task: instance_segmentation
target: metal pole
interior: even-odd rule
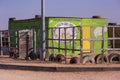
[[[67,64],[67,47],[66,40],[67,42],[66,37],[66,28],[64,28],[64,32],[65,38],[64,43],[65,41],[65,64]]]
[[[83,42],[82,37],[83,39],[82,32],[82,26],[80,26],[80,62],[83,63],[83,45],[82,40]]]
[[[46,35],[45,22],[45,0],[41,0],[41,21],[40,19],[41,23],[40,21],[41,25],[40,27],[42,28],[41,31],[42,29],[41,34],[41,42],[42,40],[41,44],[41,48],[40,59],[43,60],[45,59],[46,51]]]
[[[3,45],[3,40],[2,42],[3,35],[1,30],[0,35],[1,39],[0,37],[1,41],[1,47],[0,45],[1,49],[1,54],[0,54],[2,57],[3,53],[2,49]]]
[[[102,51],[102,64],[104,61],[104,25],[102,28],[102,45],[101,43]]]

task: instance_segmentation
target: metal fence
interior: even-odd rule
[[[120,49],[120,31],[119,33],[120,26],[108,26],[98,27],[96,28],[92,26],[88,26],[84,27],[80,26],[76,26],[72,27],[58,27],[46,29],[46,50],[47,54],[52,54],[56,55],[59,54],[63,54],[67,60],[67,56],[68,57],[72,55],[79,56],[81,57],[81,60],[83,56],[87,54],[89,55],[93,55],[100,54],[108,53],[111,51],[119,51]],[[25,58],[29,53],[29,49],[30,51],[32,49],[34,53],[37,53],[40,57],[40,54],[42,54],[40,50],[41,50],[40,44],[42,44],[41,41],[41,36],[40,32],[41,30],[37,28],[30,28],[28,29],[24,29],[8,30],[8,35],[6,36],[3,36],[3,31],[0,31],[0,36],[1,36],[0,40],[1,46],[1,56],[2,54],[3,56],[2,51],[5,53],[6,50],[4,50],[6,48],[4,48],[5,46],[8,51],[8,52],[13,48],[19,49],[18,50],[19,54],[21,58]],[[7,37],[7,46],[4,45],[4,39],[2,38],[6,38]],[[27,39],[28,37],[29,35],[29,39]]]

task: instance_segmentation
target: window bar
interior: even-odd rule
[[[113,51],[116,51],[114,50],[115,48],[115,27],[113,27]]]
[[[90,30],[90,52],[93,53],[93,41],[92,38],[93,40],[92,30],[93,32],[93,27],[91,25]]]
[[[102,51],[102,64],[104,60],[104,25],[102,28],[102,42],[101,46],[102,50],[101,53]]]
[[[74,44],[75,44],[74,39],[75,34],[74,33],[75,27],[73,27],[72,30],[73,30],[72,33],[73,36],[72,37],[73,44],[72,49],[72,53],[74,53],[74,47],[75,49]]]
[[[65,44],[65,64],[67,64],[67,59],[66,61],[67,55],[67,49],[66,38],[66,28],[64,28],[64,32],[65,40],[64,38],[65,42],[64,40]]]
[[[62,28],[58,28],[59,30],[59,36],[58,45],[58,49],[59,47],[58,51],[60,54],[60,29]]]
[[[52,35],[52,54],[54,54],[54,46],[53,35],[53,29],[51,29]]]
[[[83,55],[82,46],[83,48],[82,41],[82,26],[80,26],[80,61],[82,64],[83,60]]]
[[[0,47],[2,48],[3,46],[2,35],[3,35],[1,30],[0,35],[1,39],[0,37],[1,41],[0,39],[1,43],[0,41],[1,45]],[[2,54],[0,54],[2,57],[3,54],[2,49],[0,53]]]

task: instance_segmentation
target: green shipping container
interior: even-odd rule
[[[60,17],[46,17],[46,31],[47,31],[46,35],[47,43],[46,45],[48,49],[49,53],[60,54],[64,54],[66,49],[68,55],[69,54],[76,54],[76,55],[80,53],[80,49],[82,48],[83,52],[84,53],[90,53],[99,54],[101,53],[102,43],[102,38],[107,39],[108,35],[107,28],[107,19],[103,18],[78,18]],[[9,23],[9,30],[17,29],[20,28],[24,29],[29,28],[40,28],[40,18],[33,18],[35,19],[18,20],[10,20]],[[37,31],[36,29],[36,36],[37,36],[36,40],[37,42],[35,43],[38,49],[40,46],[40,38],[37,37],[40,37],[39,30]],[[108,41],[106,40],[104,40],[104,49],[107,49],[108,47]],[[104,30],[104,34],[102,37],[102,30]],[[80,43],[80,39],[82,36],[82,43]],[[82,44],[82,46],[81,48],[80,44]],[[82,35],[81,33],[82,31]],[[66,41],[65,39],[66,37]],[[65,44],[66,42],[66,46]]]
[[[71,54],[73,53],[78,54],[81,52],[79,51],[81,47],[80,44],[80,36],[82,36],[82,47],[83,53],[91,53],[91,52],[96,54],[100,54],[101,53],[102,43],[102,39],[107,39],[108,35],[107,34],[107,20],[104,18],[49,18],[49,26],[47,27],[52,28],[54,29],[51,31],[49,31],[49,38],[52,39],[52,38],[57,40],[51,41],[53,40],[49,41],[49,47],[53,47],[56,49],[53,49],[49,52],[53,53],[54,52],[56,54],[61,54],[65,53],[65,47],[67,48],[67,54]],[[68,30],[66,30],[66,38],[67,39],[70,39],[70,41],[65,41],[67,42],[65,46],[65,43],[65,42],[61,40],[61,39],[65,39],[65,36],[61,35],[64,34],[65,34],[65,32],[63,28],[64,27],[70,27],[72,28],[68,28]],[[107,49],[108,48],[108,44],[107,40],[104,40],[104,49]],[[104,33],[103,38],[102,35],[102,29],[104,29]],[[74,33],[73,32],[73,28],[72,27],[74,27]],[[82,30],[82,34],[79,33],[81,33],[80,31]],[[74,38],[73,35],[73,34],[74,34]],[[74,49],[75,51],[72,50]],[[80,29],[81,26],[81,30]],[[60,39],[60,41],[58,40]],[[62,50],[59,50],[60,49]]]

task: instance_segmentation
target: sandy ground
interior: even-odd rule
[[[35,71],[31,71],[15,70],[8,70],[0,69],[0,80],[120,80],[120,71],[114,71],[98,72],[47,72]],[[15,60],[7,58],[0,58],[0,64],[9,64],[24,65],[40,66],[58,66],[62,67],[60,66],[67,67],[89,67],[87,66],[91,67],[89,66],[94,67],[92,66],[97,67],[112,67],[112,66],[116,67],[120,67],[120,64],[104,64],[100,65],[102,64],[95,65],[97,64],[90,65],[92,64],[82,65],[78,64],[74,65],[66,64],[68,65],[64,64],[48,63],[42,63],[39,61],[27,61]]]
[[[6,64],[15,65],[19,65],[32,66],[38,66],[51,67],[120,67],[120,64],[112,64],[108,63],[102,64],[83,64],[85,65],[81,64],[68,64],[70,63],[65,64],[64,62],[62,63],[48,62],[49,61],[46,62],[38,60],[33,60],[35,61],[31,60],[26,60],[28,61],[24,60],[18,60],[20,59],[15,60],[17,59],[12,59],[8,57],[0,57],[0,64]]]
[[[116,72],[114,71],[110,72],[112,71],[108,72],[42,72],[28,71],[12,70],[0,70],[0,80],[120,80],[120,71],[116,71]]]

